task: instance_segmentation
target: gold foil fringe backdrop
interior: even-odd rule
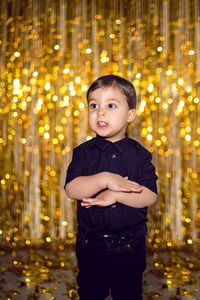
[[[69,244],[73,242],[76,224],[75,201],[66,198],[63,188],[67,167],[70,160],[73,147],[93,136],[87,126],[87,108],[85,96],[88,87],[98,76],[111,73],[125,77],[135,85],[138,95],[137,119],[129,131],[129,135],[139,140],[152,152],[159,176],[159,198],[157,204],[151,208],[149,216],[149,242],[155,249],[164,245],[168,247],[179,245],[195,245],[199,242],[200,206],[199,202],[200,128],[200,106],[199,101],[200,83],[200,5],[198,0],[178,1],[101,0],[96,1],[32,0],[25,1],[13,0],[7,1],[3,0],[0,4],[1,13],[0,34],[0,47],[1,51],[0,64],[0,97],[1,101],[0,114],[0,167],[1,192],[0,231],[1,243],[16,246],[20,245],[47,244],[54,241],[62,248],[63,241]]]

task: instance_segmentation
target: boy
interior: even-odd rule
[[[76,249],[79,271],[77,278],[79,287],[78,292],[81,300],[104,300],[109,294],[110,288],[113,300],[137,300],[142,299],[142,278],[146,265],[146,235],[147,207],[156,201],[157,193],[155,169],[151,162],[152,156],[143,146],[126,135],[127,125],[136,117],[136,93],[132,83],[120,77],[112,75],[108,75],[99,78],[91,84],[87,93],[88,107],[88,120],[91,130],[96,133],[96,137],[82,144],[74,149],[72,161],[68,168],[65,186],[67,197],[77,199],[77,212],[78,228]]]

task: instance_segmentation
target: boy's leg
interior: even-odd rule
[[[107,257],[103,243],[93,241],[88,241],[88,243],[78,242],[76,246],[76,252],[79,270],[79,273],[77,277],[77,282],[79,287],[78,292],[80,300],[104,300],[109,294],[109,288],[107,268]]]
[[[142,300],[142,293],[143,273],[146,267],[146,240],[145,235],[137,239],[131,238],[117,245],[113,244],[111,248],[113,253],[115,253],[115,259],[111,259],[111,283],[111,294],[114,300],[122,300],[126,299],[135,300]],[[113,254],[111,257],[114,258]]]
[[[77,282],[79,286],[78,290],[79,298],[81,300],[103,300],[109,295],[109,291],[106,280],[104,280],[104,274],[99,274],[99,276],[97,276],[93,274],[79,272],[78,276],[77,277]]]
[[[116,272],[113,274],[111,282],[111,294],[113,299],[116,300],[122,300],[126,299],[133,300],[142,300],[142,290],[143,276],[143,272],[139,271],[137,272],[125,272],[127,273]]]

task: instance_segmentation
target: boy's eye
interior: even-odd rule
[[[112,103],[108,104],[108,107],[114,109],[112,108],[116,108],[116,104]]]
[[[89,108],[94,109],[98,108],[98,105],[94,103],[91,103],[89,106]]]

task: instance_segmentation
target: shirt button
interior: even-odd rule
[[[112,208],[116,208],[116,204],[114,204],[113,203]]]
[[[116,159],[117,157],[114,153],[112,156],[112,159]]]

